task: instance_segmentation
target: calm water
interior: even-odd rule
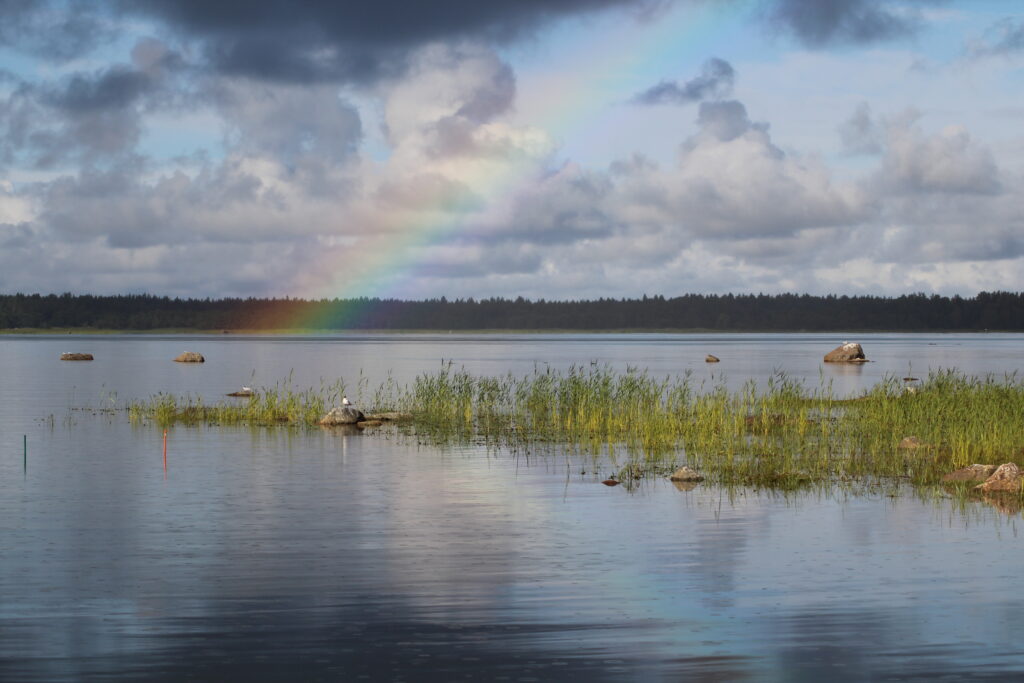
[[[695,382],[764,380],[777,370],[851,394],[889,373],[924,375],[930,366],[998,374],[1024,367],[1024,335],[859,335],[872,364],[854,367],[822,366],[820,356],[845,339],[830,335],[620,335],[491,336],[425,335],[394,337],[295,338],[185,337],[0,337],[0,679],[5,680],[406,680],[883,680],[1024,678],[1024,601],[1017,578],[1024,559],[1018,519],[979,504],[960,511],[946,501],[814,494],[787,498],[745,490],[732,497],[711,486],[678,492],[669,482],[651,481],[632,493],[598,484],[612,469],[557,454],[537,460],[471,449],[440,452],[387,433],[352,435],[326,430],[174,428],[169,435],[167,472],[163,468],[159,429],[129,426],[123,414],[97,411],[112,402],[166,391],[215,398],[243,384],[268,385],[289,378],[297,389],[344,377],[357,394],[361,368],[371,386],[391,373],[402,382],[449,359],[478,374],[591,363],[646,367],[657,374],[692,371]],[[203,352],[208,362],[198,367],[169,361],[185,349]],[[91,351],[93,363],[58,362],[61,351]],[[702,362],[706,352],[723,358],[715,367]]]

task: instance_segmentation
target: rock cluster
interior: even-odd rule
[[[984,493],[1021,493],[1024,482],[1024,474],[1018,466],[1014,463],[1005,463],[997,468],[984,482],[974,489]]]
[[[974,464],[945,475],[942,479],[943,482],[984,482],[996,471],[997,467],[993,465],[979,464]]]

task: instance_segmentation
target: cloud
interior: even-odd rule
[[[475,0],[444,0],[428,3],[411,3],[400,0],[383,0],[371,3],[343,0],[337,2],[269,0],[254,0],[242,6],[198,0],[159,0],[147,3],[121,2],[123,12],[140,14],[178,31],[182,36],[200,41],[211,65],[220,72],[262,79],[309,83],[319,81],[368,83],[400,74],[410,53],[423,46],[438,41],[482,40],[503,42],[529,35],[541,25],[565,17],[584,15],[617,7],[633,9],[650,4],[650,0],[565,0],[556,4],[539,0],[496,0],[488,3]]]
[[[968,45],[966,52],[972,57],[978,58],[994,56],[1005,56],[1017,53],[1024,52],[1024,20],[1016,20],[1011,17],[1006,17],[994,23],[985,33],[985,37]]]
[[[870,108],[867,103],[861,103],[849,118],[839,126],[838,130],[844,150],[848,155],[867,154],[871,155],[881,153],[884,145],[884,130],[873,120]]]
[[[229,148],[244,155],[267,156],[281,162],[294,165],[303,160],[320,160],[332,163],[338,163],[355,154],[362,135],[360,117],[354,108],[342,99],[336,87],[328,85],[311,85],[269,84],[244,78],[223,78],[214,80],[204,88],[204,96],[212,102],[225,123]]]
[[[63,2],[59,0],[4,0],[0,5],[3,20],[0,24],[0,44],[31,54],[35,57],[55,62],[65,62],[88,53],[98,46],[111,41],[118,33],[112,23],[104,19],[99,12],[97,3]]]
[[[885,151],[881,168],[875,179],[875,191],[882,193],[998,194],[1002,189],[999,170],[990,151],[973,139],[965,127],[951,124],[933,135],[926,135],[917,124],[918,114],[912,110],[886,123]]]
[[[59,87],[50,87],[21,83],[4,98],[0,97],[0,163],[47,170],[63,164],[91,164],[102,158],[132,153],[141,133],[140,114],[131,101],[136,100],[140,87],[129,78],[104,80],[102,75],[95,81],[84,77]]]
[[[697,123],[700,129],[699,137],[692,139],[691,144],[710,137],[721,142],[728,142],[752,130],[757,130],[763,132],[767,130],[766,124],[754,124],[749,120],[745,106],[736,100],[717,102],[706,102],[701,104]]]
[[[789,34],[808,47],[819,48],[834,44],[863,44],[883,41],[913,35],[921,26],[921,16],[907,2],[882,4],[871,0],[770,0],[763,10],[763,15],[770,27],[779,32]]]
[[[717,58],[712,58],[705,62],[700,75],[680,85],[677,81],[663,81],[631,98],[634,103],[648,105],[673,104],[687,104],[707,99],[717,99],[730,96],[735,78],[735,71],[727,61]]]
[[[157,110],[173,110],[192,103],[183,76],[184,68],[180,57],[161,42],[151,38],[143,38],[131,49],[132,63],[114,64],[90,71],[75,71],[50,81],[28,82],[12,76],[7,80],[15,84],[6,97],[0,96],[0,163],[25,165],[38,169],[48,169],[70,164],[95,164],[135,154],[144,127],[143,116]]]
[[[633,97],[640,104],[696,104],[691,133],[649,131],[674,156],[629,154],[605,167],[576,164],[557,148],[556,134],[517,122],[518,73],[493,42],[528,35],[545,21],[629,4],[594,1],[553,10],[529,3],[474,7],[479,16],[441,28],[419,27],[406,15],[372,28],[377,43],[338,24],[332,6],[295,5],[296,17],[284,17],[283,4],[259,2],[234,24],[224,5],[204,9],[190,3],[149,5],[146,29],[161,38],[139,38],[121,63],[81,62],[47,70],[50,80],[26,82],[9,72],[0,87],[0,162],[19,175],[0,187],[0,288],[211,295],[304,294],[614,296],[650,292],[828,290],[892,292],[904,286],[970,290],[980,283],[1020,281],[1011,266],[1024,257],[1021,179],[998,165],[991,149],[963,125],[927,130],[915,111],[884,115],[864,102],[837,129],[845,151],[874,158],[832,161],[801,150],[803,139],[780,134],[806,113],[731,99],[736,73],[728,62],[714,58],[688,80],[666,81]],[[819,46],[906,34],[850,28],[874,12],[916,25],[909,3],[840,3],[832,7],[832,29],[819,15]],[[146,151],[177,112],[186,112],[223,143],[186,159]],[[678,111],[629,109],[634,117],[676,116]],[[781,0],[770,7],[792,10],[803,3]],[[773,127],[751,115],[771,110]],[[626,121],[617,121],[616,134],[631,135]]]

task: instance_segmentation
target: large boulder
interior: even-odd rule
[[[1024,480],[1024,474],[1015,463],[1006,463],[999,466],[985,482],[976,487],[976,490],[987,493],[1022,493],[1022,480]]]
[[[205,362],[205,358],[197,352],[187,351],[181,354],[174,359],[175,362],[190,363],[201,363]]]
[[[334,408],[325,415],[319,422],[319,424],[328,426],[343,425],[354,425],[365,420],[364,414],[359,410],[352,406],[340,406]]]
[[[996,471],[997,467],[993,465],[979,464],[974,464],[947,474],[942,477],[942,482],[984,482]]]
[[[850,342],[846,342],[824,355],[824,362],[867,362],[863,349],[859,343]]]
[[[66,352],[61,354],[60,360],[69,361],[90,361],[94,360],[93,355],[88,353]]]

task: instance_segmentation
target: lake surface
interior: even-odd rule
[[[615,468],[559,452],[532,458],[474,448],[436,450],[389,431],[349,435],[332,430],[185,428],[170,429],[166,472],[159,428],[129,426],[125,414],[104,409],[163,391],[215,400],[236,387],[289,381],[300,389],[343,378],[358,397],[362,370],[366,396],[389,374],[402,383],[447,361],[478,374],[528,373],[536,368],[597,364],[646,368],[657,375],[692,371],[694,381],[733,387],[783,371],[813,386],[830,380],[838,393],[855,394],[887,374],[924,376],[930,368],[955,367],[972,374],[1013,372],[1024,366],[1024,335],[892,335],[851,335],[876,362],[855,367],[822,365],[821,356],[846,338],[834,335],[435,335],[313,337],[119,336],[0,337],[0,680],[522,680],[1024,680],[1024,601],[1017,578],[1024,559],[1019,518],[978,503],[961,509],[948,500],[918,500],[910,490],[896,497],[846,496],[839,491],[795,496],[703,486],[682,492],[666,481],[648,481],[632,492],[599,484]],[[205,354],[203,366],[170,362],[183,349]],[[94,353],[92,363],[59,362],[63,350]],[[707,352],[723,359],[712,367],[702,361]]]

